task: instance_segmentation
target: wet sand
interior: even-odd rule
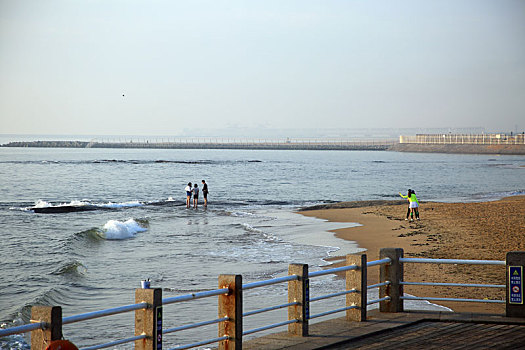
[[[448,203],[426,202],[420,203],[420,213],[421,221],[405,221],[407,202],[398,201],[345,202],[301,210],[301,214],[337,222],[357,222],[363,226],[346,228],[333,231],[337,237],[357,242],[360,247],[366,248],[369,261],[378,260],[379,250],[386,247],[403,248],[405,257],[492,260],[505,260],[507,251],[525,251],[525,196],[515,196],[496,201],[472,203]],[[405,281],[422,282],[441,282],[495,284],[505,284],[505,266],[429,264],[405,264]],[[405,286],[405,293],[412,295],[477,299],[504,299],[504,289],[486,288]],[[438,302],[458,312],[504,313],[506,304],[487,304],[467,302]],[[378,272],[376,268],[369,271],[369,284],[377,282]],[[342,257],[334,257],[335,263],[339,264]]]

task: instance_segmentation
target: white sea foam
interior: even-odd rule
[[[264,211],[264,213],[277,218],[270,223],[273,228],[264,231],[274,232],[282,240],[299,244],[305,244],[320,247],[325,247],[330,255],[344,255],[356,253],[365,250],[357,246],[357,243],[337,238],[333,233],[329,232],[338,229],[351,227],[362,226],[358,223],[342,222],[331,222],[316,218],[304,216],[296,213],[283,211]]]
[[[245,231],[256,233],[261,233],[262,231],[258,229],[247,223],[242,223],[241,225]]]
[[[127,202],[115,203],[111,202],[103,204],[97,204],[96,206],[104,208],[115,208],[113,209],[121,208],[136,207],[143,206],[144,204],[138,201],[131,201]]]
[[[38,200],[33,207],[38,208],[48,208],[52,207],[73,206],[77,207],[82,206],[92,206],[102,208],[109,208],[114,209],[132,207],[137,207],[145,205],[138,201],[132,201],[116,203],[111,202],[105,203],[93,203],[86,200],[73,200],[68,203],[52,204],[43,200]]]
[[[82,201],[74,200],[69,203],[70,204],[66,204],[64,205],[71,206],[81,206],[90,205],[90,203],[86,201]]]
[[[277,218],[273,216],[264,215],[260,213],[255,213],[243,211],[233,211],[231,212],[227,212],[227,215],[234,217],[256,219],[273,220]]]
[[[123,222],[116,220],[109,220],[104,226],[101,234],[103,238],[110,240],[121,240],[130,238],[134,237],[137,233],[146,231],[147,229],[138,224],[134,219],[128,219],[127,221]]]
[[[255,216],[255,214],[247,212],[239,211],[235,211],[237,212],[233,212],[229,213],[230,216],[235,217],[251,217]]]
[[[43,200],[39,200],[35,203],[34,207],[37,208],[48,208],[52,207],[71,206],[83,206],[88,205],[91,203],[84,201],[82,201],[74,200],[69,203],[63,203],[56,205],[54,205],[50,203]]]
[[[35,204],[34,208],[45,208],[53,206],[51,204],[47,202],[42,200],[38,200]]]

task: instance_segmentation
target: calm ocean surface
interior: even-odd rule
[[[29,322],[30,306],[36,304],[61,305],[66,316],[134,303],[134,291],[143,279],[150,278],[152,287],[163,287],[163,298],[217,288],[217,276],[222,273],[242,274],[244,283],[282,276],[291,262],[309,263],[311,271],[328,264],[322,258],[359,250],[354,244],[336,239],[327,230],[352,224],[330,223],[292,213],[299,207],[335,201],[379,199],[399,199],[398,193],[413,187],[421,201],[483,201],[525,193],[525,156],[423,154],[384,152],[328,151],[165,150],[0,148],[0,263],[0,323],[8,327]],[[133,312],[122,315],[64,326],[64,336],[84,347],[133,335]],[[216,318],[216,297],[164,307],[164,324],[166,328]],[[285,284],[245,292],[245,311],[286,302]],[[186,209],[184,188],[189,181],[199,183],[203,178],[208,182],[210,191],[208,209]],[[193,341],[216,337],[216,325],[203,329],[166,335],[164,340],[165,348]],[[91,205],[97,210],[56,214],[37,214],[27,209],[34,206],[57,206],[62,204]],[[312,296],[326,294],[333,288],[342,288],[342,282],[329,276],[311,280]],[[28,349],[28,336],[14,336],[0,339],[0,349]],[[275,322],[275,315],[246,319],[245,330]],[[327,309],[334,309],[343,300],[327,302]],[[312,313],[323,312],[323,307],[312,304]]]

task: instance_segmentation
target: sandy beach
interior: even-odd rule
[[[496,201],[469,203],[420,202],[420,221],[405,221],[407,205],[404,201],[380,201],[346,202],[309,208],[299,212],[304,215],[315,217],[335,222],[356,222],[363,226],[340,229],[333,231],[337,237],[357,242],[360,247],[366,248],[369,261],[377,259],[381,248],[388,247],[403,248],[405,257],[494,260],[505,260],[507,251],[525,251],[525,196],[515,196]],[[498,284],[505,284],[505,266],[498,266],[431,264],[405,264],[405,281]],[[489,288],[435,287],[405,286],[405,292],[412,295],[477,299],[504,299],[504,289]],[[506,304],[487,304],[467,302],[440,302],[440,304],[460,312],[504,313]],[[378,270],[371,270],[369,274],[369,284],[377,282]],[[336,265],[342,257],[335,257]]]

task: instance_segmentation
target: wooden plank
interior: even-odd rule
[[[434,322],[426,321],[403,328],[385,332],[379,335],[373,335],[369,337],[337,346],[324,348],[333,350],[353,349],[357,348],[367,350],[391,348],[410,349],[448,349],[453,350],[479,348],[492,348],[496,349],[509,348],[520,348],[525,341],[525,325],[504,325],[446,322]]]

